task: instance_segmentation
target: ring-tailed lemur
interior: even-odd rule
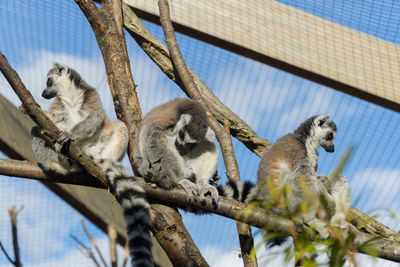
[[[189,201],[194,201],[199,197],[200,201],[204,201],[207,194],[210,194],[212,200],[216,205],[218,198],[218,194],[217,189],[209,184],[210,179],[216,174],[219,157],[219,153],[215,140],[215,134],[212,129],[208,126],[208,121],[205,110],[201,104],[188,99],[177,98],[155,108],[144,118],[139,127],[138,133],[135,140],[135,150],[134,161],[140,174],[150,182],[167,189],[180,185],[186,191]]]
[[[253,185],[249,182],[232,182],[219,187],[219,194],[231,198],[248,203],[254,200],[269,201],[269,196],[271,192],[269,186],[286,186],[290,188],[291,192],[289,211],[293,211],[300,203],[309,203],[306,196],[304,188],[299,185],[299,177],[303,177],[306,188],[313,196],[318,196],[322,194],[327,203],[327,208],[335,211],[331,221],[333,225],[346,229],[345,216],[350,206],[350,193],[348,184],[343,174],[334,180],[322,176],[316,175],[318,155],[317,149],[322,146],[327,152],[334,152],[334,139],[336,135],[336,125],[328,116],[322,115],[311,117],[304,122],[292,133],[286,135],[277,140],[263,155],[260,162],[257,175],[258,180],[256,186]],[[303,222],[308,225],[313,227],[320,234],[321,238],[329,238],[329,233],[326,226],[326,218],[319,218],[317,212],[313,205],[309,205],[306,212],[303,216]],[[280,238],[272,240],[272,244],[279,244],[284,240]],[[329,189],[324,186],[328,180],[331,182]]]
[[[87,84],[76,71],[64,65],[55,64],[47,76],[47,86],[41,95],[47,99],[55,98],[46,114],[55,124],[61,132],[59,139],[54,144],[43,134],[38,126],[34,126],[31,131],[32,146],[42,168],[46,172],[53,172],[63,175],[83,170],[77,163],[71,161],[61,152],[67,143],[73,141],[89,156],[100,165],[111,185],[116,197],[123,209],[127,224],[130,250],[133,258],[132,266],[152,266],[151,242],[149,234],[151,223],[148,210],[149,206],[146,200],[144,190],[129,174],[119,163],[126,152],[128,143],[128,129],[122,121],[110,121],[105,114],[100,98],[96,90]]]

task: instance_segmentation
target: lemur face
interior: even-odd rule
[[[207,131],[207,123],[202,120],[200,120],[188,114],[182,114],[179,120],[176,125],[176,129],[178,130],[177,135],[178,133],[176,141],[179,145],[188,144],[188,143],[192,144],[197,143],[205,138]]]
[[[47,76],[46,88],[44,90],[42,94],[42,96],[46,99],[50,99],[57,96],[59,86],[58,88],[57,84],[58,84],[67,77],[68,69],[69,68],[65,66],[57,63],[55,63],[53,67],[49,72]]]
[[[326,152],[334,152],[334,139],[336,135],[336,126],[334,122],[332,121],[330,117],[323,115],[319,115],[321,116],[317,116],[314,120],[314,133],[313,138],[323,147]]]

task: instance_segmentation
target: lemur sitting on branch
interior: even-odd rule
[[[120,163],[127,149],[128,141],[128,130],[124,123],[119,120],[111,121],[107,118],[97,91],[86,83],[76,71],[62,64],[54,64],[53,68],[47,74],[47,86],[41,95],[47,99],[55,98],[46,114],[62,132],[54,145],[47,136],[42,134],[39,126],[34,126],[31,131],[32,146],[41,167],[46,172],[52,172],[63,175],[82,171],[82,167],[75,162],[71,162],[69,158],[63,153],[65,145],[69,142],[74,142],[101,167],[113,190],[118,201],[122,206],[127,224],[130,251],[133,258],[133,266],[153,266],[151,248],[152,244],[149,233],[151,222],[149,215],[149,205],[145,197],[145,193],[141,186],[133,179]]]
[[[329,238],[329,233],[325,223],[329,218],[332,224],[346,230],[345,216],[350,206],[350,193],[348,184],[344,176],[340,175],[334,180],[321,176],[316,174],[318,163],[318,154],[317,149],[322,146],[326,152],[334,152],[334,139],[336,135],[336,124],[327,116],[321,115],[311,117],[301,124],[295,131],[280,138],[263,155],[260,162],[257,175],[257,182],[255,186],[249,182],[231,182],[219,187],[219,194],[247,203],[257,200],[267,203],[271,200],[271,194],[273,190],[280,190],[277,188],[287,187],[290,191],[288,210],[292,212],[302,203],[308,204],[306,212],[302,217],[303,222],[317,231],[322,239]],[[321,219],[315,205],[310,204],[308,197],[311,196],[318,200],[321,194],[327,204],[327,209],[332,210],[333,216],[326,219],[327,213]],[[284,238],[272,239],[271,245],[276,245],[284,242]],[[280,213],[280,209],[272,208],[275,212]]]

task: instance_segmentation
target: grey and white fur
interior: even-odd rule
[[[155,108],[144,118],[139,127],[138,133],[135,140],[135,149],[134,161],[139,172],[146,180],[155,184],[160,187],[169,189],[180,185],[187,193],[189,201],[205,201],[206,195],[210,195],[213,202],[216,204],[218,199],[218,194],[217,189],[209,184],[210,179],[217,173],[217,168],[219,157],[219,153],[215,140],[215,134],[212,129],[208,126],[208,121],[205,110],[201,104],[188,99],[181,98],[177,98]]]
[[[329,237],[329,233],[326,226],[326,221],[330,219],[332,224],[346,231],[345,216],[350,206],[350,193],[348,184],[344,176],[340,175],[333,180],[333,174],[327,177],[316,174],[318,163],[318,154],[317,149],[322,146],[326,152],[334,152],[334,139],[336,135],[336,125],[328,116],[322,115],[310,117],[304,122],[292,133],[286,135],[277,140],[263,155],[260,162],[257,175],[257,183],[254,187],[250,182],[243,182],[229,183],[219,188],[220,194],[241,201],[248,203],[255,200],[269,201],[270,190],[269,185],[282,187],[286,186],[290,188],[292,194],[290,200],[289,211],[293,211],[301,203],[310,203],[303,188],[299,185],[299,177],[303,177],[306,187],[312,196],[317,198],[322,194],[327,203],[327,208],[331,210],[332,217],[326,219],[327,213],[321,218],[321,214],[315,209],[314,205],[308,205],[307,210],[302,219],[305,224],[312,227],[319,233],[320,237],[324,239]],[[284,240],[279,238],[272,241],[275,244],[279,244]],[[274,211],[279,213],[279,210],[273,209]]]
[[[144,191],[141,187],[129,174],[120,163],[127,149],[128,141],[128,130],[124,123],[119,120],[111,121],[107,118],[97,91],[86,83],[76,71],[64,65],[56,63],[47,76],[47,85],[42,94],[43,98],[50,99],[55,98],[46,114],[55,124],[61,132],[60,136],[54,145],[43,133],[38,126],[34,126],[31,131],[31,137],[32,147],[39,161],[40,166],[44,171],[64,175],[82,171],[82,167],[63,154],[65,147],[70,142],[74,142],[101,167],[110,183],[117,199],[123,208],[128,230],[130,251],[133,257],[132,266],[152,266],[151,242],[149,234],[151,223],[149,216],[149,205],[146,200]]]

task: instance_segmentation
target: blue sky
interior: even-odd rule
[[[297,127],[303,120],[315,114],[329,114],[339,127],[336,142],[336,153],[330,154],[320,151],[319,172],[325,174],[333,170],[348,147],[355,146],[355,150],[344,171],[351,187],[353,205],[365,212],[392,210],[400,214],[399,200],[400,178],[400,154],[399,145],[400,119],[399,114],[237,55],[182,35],[178,34],[178,42],[188,65],[199,75],[220,99],[251,126],[260,136],[272,141]],[[93,34],[86,19],[73,1],[11,0],[0,2],[0,49],[18,72],[41,106],[46,109],[50,103],[39,96],[45,85],[46,75],[53,62],[65,63],[80,72],[86,81],[97,88],[109,116],[115,118],[102,59]],[[88,264],[68,235],[75,234],[85,240],[80,224],[81,216],[38,182],[0,177],[0,240],[11,250],[7,207],[14,205],[25,205],[20,217],[25,244],[22,250],[23,262],[25,266],[60,266],[84,266]],[[393,1],[331,1],[281,1],[322,17],[398,44],[400,35],[398,31],[400,12],[400,3]],[[198,216],[182,212],[184,220],[193,238],[212,266],[241,266],[241,261],[237,257],[239,250],[234,222],[214,215]],[[127,37],[128,52],[131,59],[132,70],[144,115],[155,106],[173,98],[184,96],[178,87],[165,76],[141,50],[131,38]],[[255,180],[259,158],[251,153],[240,143],[234,140],[234,146],[242,179]],[[5,81],[0,76],[0,92],[17,105],[21,104]],[[106,250],[106,238],[100,231],[90,224],[92,232]],[[164,39],[161,27],[148,23],[144,23],[160,40]],[[395,229],[400,230],[397,220],[382,216],[381,220]],[[225,170],[221,159],[218,171],[226,182]],[[6,266],[7,260],[0,255],[0,266]],[[45,249],[34,249],[40,243]],[[263,256],[264,263],[271,260]]]

